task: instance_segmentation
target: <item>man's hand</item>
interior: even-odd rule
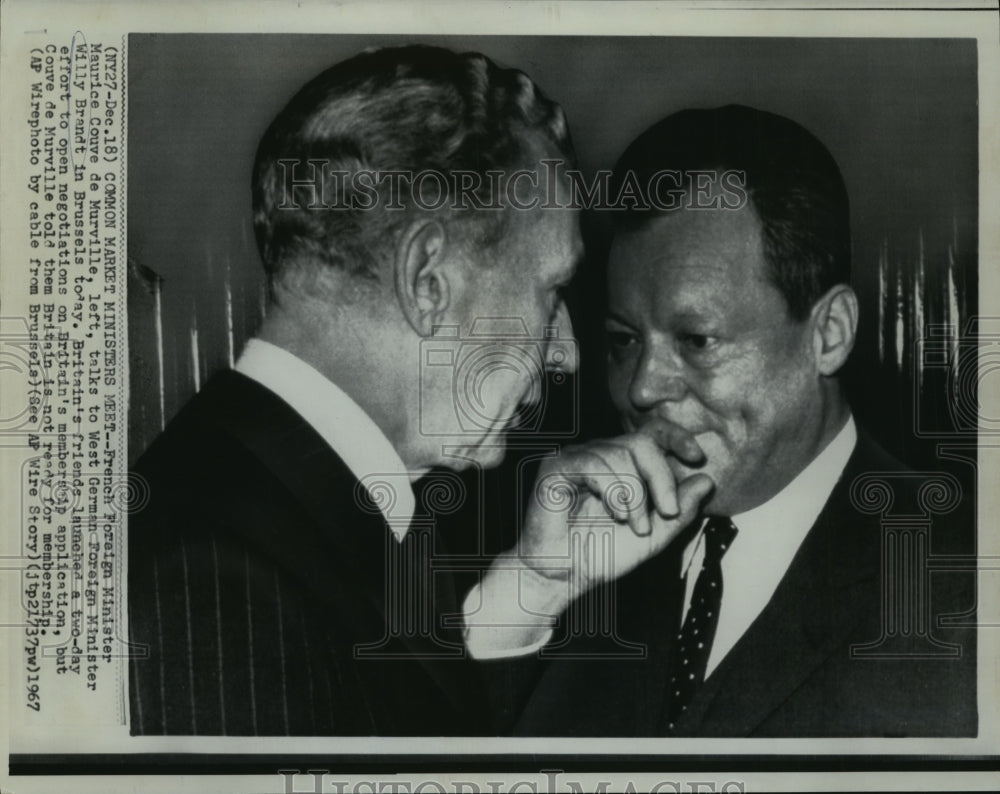
[[[715,485],[706,474],[694,474],[677,483],[667,460],[669,454],[691,467],[704,463],[704,454],[692,435],[678,426],[662,420],[652,420],[637,432],[566,449],[559,457],[542,464],[517,551],[520,561],[541,577],[570,583],[568,598],[575,598],[598,584],[617,579],[664,549],[697,515],[701,504]]]
[[[667,459],[671,456],[693,468],[704,463],[704,454],[692,435],[678,426],[662,420],[653,420],[634,433],[567,448],[557,457],[542,463],[517,547],[498,556],[482,582],[480,608],[466,611],[472,636],[481,649],[490,646],[489,653],[503,653],[503,649],[532,648],[571,601],[601,583],[613,581],[661,551],[693,521],[715,484],[706,474],[694,474],[677,483]],[[482,626],[505,627],[481,631]]]

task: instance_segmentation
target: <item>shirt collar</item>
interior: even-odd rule
[[[409,474],[398,453],[377,425],[362,408],[341,389],[317,370],[287,350],[259,339],[250,339],[234,369],[266,387],[287,403],[313,428],[340,457],[359,481],[367,488],[374,504],[378,506],[397,540],[401,541],[407,532],[415,511],[415,498]]]
[[[847,421],[831,442],[781,491],[762,505],[731,517],[739,532],[722,560],[723,599],[706,675],[716,667],[769,602],[802,543],[819,516],[847,464],[857,441],[857,429],[852,416]],[[692,571],[686,582],[685,613],[704,554],[701,530],[684,549],[682,572]]]

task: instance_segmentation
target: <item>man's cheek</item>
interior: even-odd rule
[[[608,381],[608,391],[613,405],[623,419],[623,421],[627,421],[627,414],[630,409],[630,403],[628,399],[628,381],[622,373],[612,369],[609,374]]]

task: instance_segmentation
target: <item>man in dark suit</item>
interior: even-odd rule
[[[975,736],[977,729],[975,638],[967,617],[975,603],[972,576],[927,572],[926,558],[943,526],[970,527],[971,500],[947,473],[916,474],[892,458],[855,424],[838,376],[854,345],[859,305],[850,285],[849,207],[845,185],[832,155],[811,133],[786,118],[742,106],[679,112],[654,125],[629,146],[616,167],[615,184],[640,187],[618,221],[608,260],[609,382],[612,400],[630,432],[656,420],[678,423],[693,435],[706,457],[697,467],[670,457],[671,468],[679,480],[698,470],[716,484],[699,520],[659,555],[607,590],[604,601],[617,607],[614,634],[560,640],[516,729],[527,734],[726,736]],[[629,655],[627,642],[646,647],[643,656]]]
[[[523,73],[499,67],[483,56],[423,47],[399,47],[364,53],[329,69],[302,88],[272,123],[259,144],[253,175],[254,228],[269,281],[270,301],[265,321],[234,367],[210,380],[134,467],[150,483],[151,503],[129,523],[129,579],[131,640],[146,653],[131,662],[131,726],[134,733],[231,734],[445,734],[479,732],[487,717],[477,671],[468,660],[460,631],[442,618],[459,613],[448,578],[429,571],[428,503],[420,504],[410,483],[433,469],[493,465],[503,456],[504,434],[524,406],[537,398],[546,368],[573,372],[572,332],[561,293],[581,256],[577,212],[532,209],[542,157],[573,157],[563,113]],[[522,365],[477,382],[474,423],[466,424],[453,391],[466,348],[484,350],[471,326],[485,318],[519,322]],[[489,183],[487,171],[523,173],[511,186]],[[431,346],[436,366],[422,366]]]
[[[505,436],[540,399],[546,369],[571,374],[576,364],[563,292],[581,255],[578,213],[566,199],[566,177],[551,180],[544,161],[573,161],[563,112],[518,71],[500,68],[483,56],[423,46],[370,51],[330,68],[301,89],[274,121],[259,143],[253,177],[254,228],[271,290],[267,317],[232,369],[219,374],[183,409],[134,467],[149,483],[150,503],[129,521],[129,632],[137,651],[130,666],[131,730],[139,734],[455,735],[493,732],[479,667],[470,660],[527,653],[546,640],[545,608],[558,613],[577,591],[618,573],[612,568],[581,579],[567,563],[550,570],[568,546],[565,514],[544,513],[468,595],[462,611],[451,578],[431,558],[447,556],[434,529],[435,509],[447,510],[448,470],[495,465],[504,455]],[[643,431],[618,440],[615,471],[642,481],[652,476],[657,504],[669,514],[650,539],[646,517],[606,508],[592,471],[604,458],[563,455],[560,483],[580,484],[586,509],[615,516],[625,535],[621,559],[633,566],[690,521],[711,483],[699,474],[676,486],[660,450],[691,445],[683,431],[655,422]]]

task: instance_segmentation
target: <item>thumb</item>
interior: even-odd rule
[[[680,513],[676,520],[683,526],[689,524],[699,512],[702,505],[715,488],[714,481],[707,475],[703,473],[696,473],[682,481],[677,487],[677,497]]]

